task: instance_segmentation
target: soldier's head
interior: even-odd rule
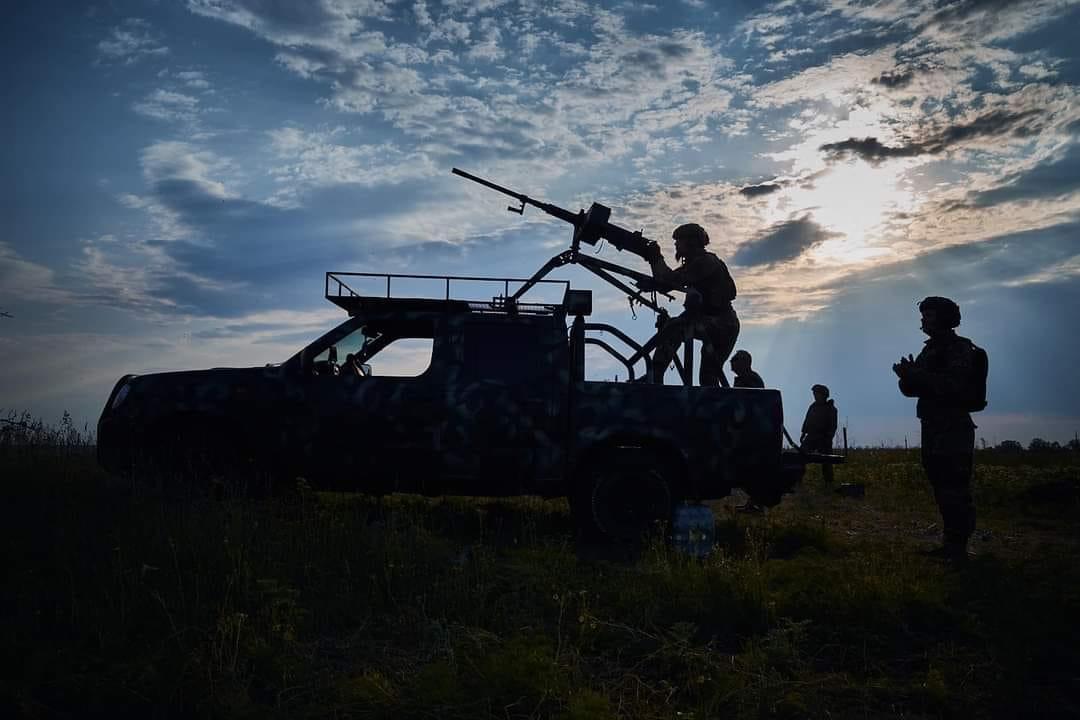
[[[918,308],[922,316],[921,321],[921,330],[929,336],[933,336],[949,332],[959,326],[961,319],[961,314],[958,305],[950,299],[938,296],[929,296],[920,302]]]
[[[695,223],[689,223],[678,226],[674,231],[672,236],[675,242],[675,255],[677,262],[694,257],[702,253],[709,242],[709,237],[703,227]]]
[[[733,354],[730,361],[731,369],[737,374],[741,374],[751,371],[752,357],[750,353],[745,350],[740,349]]]
[[[811,390],[816,402],[823,402],[829,398],[830,392],[827,386],[820,384],[816,384],[812,386]]]

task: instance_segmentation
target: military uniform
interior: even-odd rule
[[[737,388],[753,388],[764,389],[765,385],[763,379],[756,371],[750,370],[747,372],[735,375],[733,385]]]
[[[838,414],[833,400],[829,399],[821,402],[816,401],[810,405],[807,411],[801,431],[804,437],[802,447],[809,452],[830,453],[832,449],[832,444],[838,424]]]
[[[682,314],[668,321],[660,331],[658,341],[653,357],[654,372],[660,379],[683,341],[694,339],[702,340],[700,385],[718,385],[723,377],[723,364],[734,348],[740,328],[739,320],[731,304],[736,295],[735,284],[724,262],[713,253],[703,252],[674,270],[669,268],[661,256],[650,262],[655,277],[662,282],[687,291],[686,308]]]
[[[974,350],[970,341],[950,331],[942,336],[929,338],[910,369],[899,379],[899,388],[905,396],[918,398],[917,415],[921,421],[921,459],[942,516],[945,546],[965,546],[975,527],[975,510],[971,489],[975,425],[965,407],[965,399],[971,396],[970,387],[974,373]]]

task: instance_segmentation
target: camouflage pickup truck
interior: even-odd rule
[[[184,470],[187,484],[229,481],[295,483],[300,476],[316,489],[486,496],[530,495],[567,498],[582,530],[615,538],[633,537],[651,520],[666,517],[681,500],[722,498],[739,486],[761,505],[774,505],[801,477],[808,457],[782,450],[782,404],[780,391],[661,385],[636,382],[633,364],[607,341],[616,336],[633,347],[635,342],[612,326],[585,322],[591,311],[591,293],[566,287],[562,302],[524,304],[499,298],[484,302],[450,299],[448,277],[446,298],[390,297],[390,280],[416,276],[386,276],[386,296],[353,292],[342,273],[327,273],[327,297],[348,312],[349,318],[279,365],[123,376],[110,394],[98,426],[98,460],[110,472],[131,477],[145,461],[159,469]],[[585,347],[592,343],[627,366],[627,382],[590,381],[585,377]],[[424,367],[402,374],[386,374],[400,367],[401,347],[422,351]],[[351,366],[337,363],[346,353],[354,357]]]

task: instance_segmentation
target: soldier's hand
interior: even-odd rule
[[[644,257],[647,261],[652,262],[658,260],[662,257],[662,252],[659,244],[655,241],[651,241],[645,245]]]
[[[901,356],[899,363],[893,364],[893,371],[898,377],[902,377],[914,367],[914,358],[910,354],[906,357]]]
[[[657,290],[659,287],[655,280],[647,279],[636,279],[633,283],[639,290],[646,291]]]

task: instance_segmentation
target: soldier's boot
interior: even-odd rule
[[[925,551],[921,554],[932,559],[941,560],[956,564],[963,563],[975,555],[969,548],[966,540],[956,539],[946,539],[943,545],[928,551]]]

